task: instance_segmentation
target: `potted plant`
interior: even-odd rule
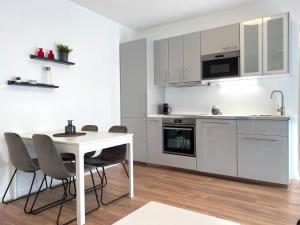
[[[68,62],[68,57],[69,53],[74,49],[70,49],[69,46],[62,44],[57,44],[57,48],[59,57],[59,60],[66,62]]]

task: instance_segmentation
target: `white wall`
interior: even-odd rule
[[[291,124],[291,154],[290,167],[291,177],[298,178],[298,137],[299,91],[299,87],[298,48],[298,28],[300,20],[300,2],[293,0],[266,0],[249,4],[213,14],[206,15],[193,19],[151,29],[139,33],[139,37],[146,37],[151,40],[155,40],[211,28],[231,24],[250,19],[286,12],[290,12],[291,24],[290,28],[291,32],[290,40],[291,45],[290,52],[290,76],[285,76],[278,78],[255,80],[256,84],[242,84],[238,81],[236,86],[218,87],[195,87],[185,88],[167,87],[165,93],[165,101],[171,105],[174,113],[189,113],[210,112],[212,105],[219,104],[224,114],[272,114],[276,113],[276,104],[281,99],[277,95],[275,100],[270,100],[271,91],[275,89],[279,89],[283,91],[285,95],[287,113],[291,115],[292,119]]]
[[[84,124],[97,124],[101,130],[107,130],[111,125],[120,123],[119,74],[119,43],[121,39],[127,39],[134,35],[133,31],[110,20],[81,7],[67,0],[28,0],[24,1],[16,0],[0,0],[0,100],[2,104],[0,112],[0,195],[1,197],[11,172],[6,146],[3,137],[3,132],[7,131],[20,132],[32,132],[63,129],[67,119],[73,119],[78,129]],[[37,47],[42,47],[46,49],[55,49],[55,43],[65,43],[75,50],[70,55],[70,61],[76,62],[75,66],[48,64],[52,67],[54,83],[61,87],[56,90],[35,88],[7,86],[7,80],[17,75],[25,79],[33,79],[40,80],[42,66],[47,64],[29,59],[29,55],[35,52]]]

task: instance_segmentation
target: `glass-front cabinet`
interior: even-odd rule
[[[253,20],[245,21],[240,24],[240,28],[241,50],[240,48],[241,54],[241,76],[257,76],[262,74],[262,37],[263,33],[262,26],[263,19],[259,18]]]
[[[289,36],[289,16],[289,13],[280,14],[269,17],[264,17],[263,20],[263,75],[274,74],[283,74],[288,73],[289,69],[288,54],[289,56],[289,40],[288,42]]]

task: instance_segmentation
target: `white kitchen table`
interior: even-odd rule
[[[61,133],[61,131],[55,131],[51,132],[36,132],[39,134],[44,134],[50,136],[53,140],[57,148],[60,153],[73,153],[76,158],[76,183],[77,193],[76,197],[77,217],[77,224],[81,225],[85,224],[85,195],[84,172],[84,157],[85,153],[106,148],[124,144],[128,144],[128,153],[129,175],[129,197],[133,199],[134,193],[133,166],[133,134],[123,133],[96,132],[84,132],[87,134],[83,136],[73,137],[53,137],[53,134],[57,133]],[[21,135],[26,145],[26,146],[30,146],[33,150],[32,135],[35,133],[29,133]]]

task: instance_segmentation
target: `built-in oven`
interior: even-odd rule
[[[191,118],[163,118],[163,153],[168,154],[173,154],[187,156],[194,157],[196,156],[195,145],[195,119]]]
[[[223,53],[207,55],[201,56],[202,66],[202,79],[216,79],[220,78],[239,77],[240,75],[240,52],[241,51],[237,50],[235,51],[223,52]]]

